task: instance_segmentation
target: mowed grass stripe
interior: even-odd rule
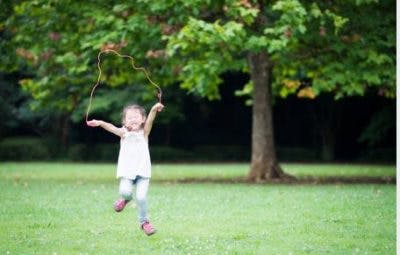
[[[21,180],[32,179],[49,179],[65,181],[70,180],[74,181],[76,180],[100,182],[107,182],[115,179],[116,164],[93,164],[71,163],[45,163],[41,162],[31,163],[11,163],[0,163],[0,178]],[[170,181],[186,179],[201,178],[208,178],[227,179],[244,178],[249,170],[249,164],[237,164],[231,163],[229,164],[153,164],[153,181]],[[291,164],[282,164],[284,171],[301,179],[311,176],[318,178],[329,177],[347,177],[351,178],[360,176],[365,177],[387,177],[394,178],[396,175],[396,167],[391,165],[368,165],[346,164]]]

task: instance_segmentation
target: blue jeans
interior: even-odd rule
[[[125,178],[120,178],[119,192],[123,199],[128,201],[132,200],[133,185],[136,185],[136,201],[138,208],[138,218],[141,225],[148,220],[147,215],[147,193],[149,185],[149,178],[142,177],[137,175],[134,180]]]

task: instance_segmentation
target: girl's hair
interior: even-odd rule
[[[127,111],[132,110],[138,110],[143,117],[146,118],[146,113],[145,109],[141,106],[136,104],[131,104],[126,106],[125,106],[122,112],[122,125],[125,125],[125,118]]]

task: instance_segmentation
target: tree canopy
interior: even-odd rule
[[[5,18],[0,24],[1,47],[4,60],[0,66],[0,70],[7,72],[18,70],[25,75],[19,82],[23,89],[32,95],[31,108],[36,109],[49,109],[62,113],[76,121],[82,120],[88,101],[89,93],[97,76],[97,53],[102,50],[111,49],[134,57],[137,65],[146,67],[155,81],[163,87],[179,83],[181,88],[212,100],[220,98],[221,75],[229,71],[250,73],[250,80],[243,88],[235,93],[239,96],[248,96],[247,104],[253,104],[253,124],[257,130],[268,130],[266,134],[258,134],[262,139],[253,138],[253,143],[273,143],[271,107],[271,97],[286,97],[294,93],[299,97],[312,99],[323,93],[332,93],[337,98],[356,95],[364,95],[368,90],[386,97],[395,97],[395,0],[308,1],[302,0],[278,0],[274,1],[230,0],[223,1],[199,0],[187,1],[181,0],[159,1],[141,0],[130,2],[103,1],[93,0],[84,3],[74,0],[53,1],[37,0],[31,1],[2,2]],[[141,72],[134,72],[124,59],[109,55],[102,61],[104,88],[98,91],[93,110],[99,112],[106,112],[133,98],[144,103],[154,100],[154,92]],[[270,157],[274,158],[274,146],[260,147],[260,151],[271,151]],[[169,111],[169,119],[179,118],[179,111]],[[118,116],[114,111],[113,119],[117,120]],[[272,165],[264,161],[261,165]]]
[[[24,89],[30,92],[34,98],[33,107],[48,107],[62,111],[73,112],[84,102],[97,74],[95,57],[100,49],[114,49],[133,56],[140,65],[146,66],[163,86],[179,81],[183,88],[211,99],[219,98],[218,86],[222,81],[219,74],[232,70],[247,72],[246,52],[268,51],[273,61],[273,84],[275,95],[283,97],[296,92],[298,96],[312,98],[323,92],[333,92],[339,97],[350,95],[362,95],[369,88],[377,88],[378,93],[394,98],[395,84],[394,59],[395,45],[395,25],[394,1],[384,0],[378,1],[366,0],[331,2],[289,0],[271,1],[136,1],[132,3],[117,4],[112,1],[89,1],[84,4],[74,0],[56,1],[37,0],[5,4],[7,19],[1,23],[2,37],[9,40],[2,42],[4,59],[1,68],[8,71],[19,68],[27,71],[27,77],[20,82]],[[139,92],[134,95],[147,98],[145,80],[141,73],[133,72],[123,60],[111,56],[105,59],[103,65],[105,73],[103,82],[112,88],[129,85]],[[247,95],[253,90],[251,81],[237,95]],[[255,26],[256,19],[262,19],[263,27]],[[107,107],[113,100],[107,100],[99,107]]]

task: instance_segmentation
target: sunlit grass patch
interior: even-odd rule
[[[246,173],[247,165],[208,165],[173,165],[154,165],[154,179],[151,183],[149,193],[149,215],[158,232],[153,236],[147,237],[140,231],[136,217],[136,209],[133,202],[121,213],[115,213],[111,207],[118,194],[118,185],[113,164],[90,164],[2,163],[0,167],[0,202],[0,254],[190,254],[389,254],[394,254],[396,237],[395,206],[396,189],[394,185],[301,185],[195,184],[185,185],[174,182],[157,182],[155,178],[166,179],[180,178],[191,174],[198,177],[202,173],[212,174],[219,171],[228,172],[233,167],[235,174]]]

